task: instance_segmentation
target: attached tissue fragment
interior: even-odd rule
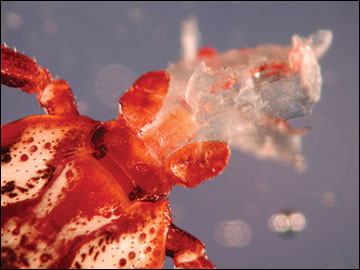
[[[158,144],[168,142],[168,138],[173,138],[177,132],[186,134],[183,139],[175,140],[169,152],[174,151],[191,142],[198,141],[223,141],[239,149],[253,154],[260,158],[271,158],[291,162],[300,172],[305,168],[305,160],[301,153],[301,136],[306,133],[305,129],[295,130],[290,127],[286,120],[309,115],[313,106],[320,98],[322,79],[318,61],[326,52],[332,42],[332,32],[327,30],[319,30],[306,38],[296,35],[292,36],[292,46],[283,46],[267,44],[253,48],[233,49],[220,54],[214,48],[203,48],[198,53],[194,52],[199,36],[196,21],[189,20],[184,26],[181,40],[183,41],[183,60],[174,64],[170,64],[167,70],[170,75],[170,84],[167,96],[154,122],[144,127],[142,131],[145,136],[150,135],[158,138]],[[165,125],[169,121],[172,131],[167,132],[163,128],[161,133],[154,134],[159,126]],[[170,121],[169,115],[173,116]]]

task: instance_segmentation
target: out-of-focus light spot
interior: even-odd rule
[[[337,198],[335,193],[331,192],[325,192],[321,194],[321,200],[323,205],[328,207],[332,207],[336,205],[337,201]]]
[[[217,241],[222,245],[230,247],[238,248],[246,246],[251,240],[252,231],[249,225],[245,222],[241,220],[237,219],[238,220],[226,220],[220,223],[216,228],[215,232]]]
[[[287,215],[283,214],[275,214],[271,216],[269,220],[269,225],[270,229],[276,232],[281,232],[279,233],[288,232],[290,229],[290,221]]]
[[[48,18],[44,20],[42,24],[43,29],[45,33],[50,34],[55,34],[57,31],[57,27],[58,27],[57,23],[54,19]]]
[[[294,212],[296,213],[292,213],[289,215],[289,219],[290,223],[291,231],[301,231],[305,228],[306,224],[306,220],[303,214],[298,212]]]
[[[95,86],[96,92],[101,102],[110,107],[117,107],[119,98],[125,91],[131,87],[134,82],[136,78],[135,74],[128,68],[122,65],[110,65],[105,67],[104,67],[97,73],[95,81]]]
[[[298,212],[292,212],[288,214],[284,213],[278,213],[274,214],[269,218],[268,225],[271,230],[278,233],[286,233],[297,232],[301,231],[305,228],[306,224],[306,220],[304,215],[302,213]]]
[[[138,8],[132,8],[128,10],[127,15],[130,21],[134,23],[140,22],[142,19],[142,11]]]
[[[23,22],[23,20],[21,16],[17,13],[13,12],[9,12],[5,14],[5,21],[9,28],[15,30],[20,28]]]

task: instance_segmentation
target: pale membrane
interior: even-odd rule
[[[182,52],[183,60],[174,64],[170,64],[167,70],[170,74],[170,84],[169,91],[162,107],[156,117],[154,122],[145,126],[142,130],[143,134],[150,133],[154,134],[157,127],[164,121],[168,121],[166,117],[180,108],[187,111],[197,130],[191,142],[198,141],[224,141],[239,149],[253,154],[260,158],[270,158],[282,160],[292,163],[300,171],[305,168],[305,162],[301,152],[301,136],[306,130],[295,131],[284,121],[309,115],[314,104],[319,100],[322,82],[320,67],[317,60],[324,55],[331,44],[332,32],[327,30],[319,30],[305,39],[295,34],[292,38],[292,46],[282,46],[267,44],[250,49],[234,49],[222,53],[218,53],[205,63],[202,58],[195,57],[200,34],[197,29],[197,21],[191,17],[183,26],[181,40],[183,47]],[[268,75],[269,70],[255,72],[260,67],[266,65],[274,65],[276,73]],[[286,73],[276,69],[276,64],[286,65]],[[166,135],[157,134],[160,143]],[[177,149],[190,142],[184,140],[183,144],[178,145]]]

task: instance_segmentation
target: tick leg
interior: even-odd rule
[[[130,128],[137,133],[143,126],[152,122],[156,114],[160,109],[163,103],[164,98],[168,91],[170,77],[168,73],[164,71],[152,71],[145,74],[135,81],[134,85],[119,99],[119,118],[124,118]]]
[[[171,257],[173,260],[175,268],[196,269],[214,269],[214,267],[210,260],[207,257],[205,253],[205,247],[203,243],[195,237],[177,227],[171,223],[167,234],[166,245],[166,256]]]
[[[176,184],[185,186],[191,188],[196,186],[205,180],[213,177],[222,172],[227,165],[230,154],[230,148],[226,143],[222,142],[211,141],[209,142],[196,142],[185,146],[171,155],[166,162],[167,169],[172,172],[172,174],[176,176],[178,182]]]
[[[11,49],[1,45],[1,83],[10,87],[18,88],[30,94],[38,93],[37,98],[40,106],[44,108],[47,114],[54,115],[68,116],[71,115],[78,115],[78,109],[71,89],[65,80],[54,80],[49,72],[37,64],[34,60]]]

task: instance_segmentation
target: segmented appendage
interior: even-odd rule
[[[52,77],[50,73],[45,69],[40,67],[34,60],[29,57],[12,50],[5,45],[1,45],[1,83],[9,86],[18,88],[30,94],[36,93],[44,90],[45,87],[52,81]]]
[[[18,88],[30,94],[37,93],[37,99],[40,106],[44,108],[45,112],[50,115],[77,116],[78,112],[77,105],[72,90],[66,81],[62,80],[54,80],[49,72],[45,69],[39,66],[36,61],[24,55],[10,49],[2,45],[1,48],[1,83],[10,87]]]

